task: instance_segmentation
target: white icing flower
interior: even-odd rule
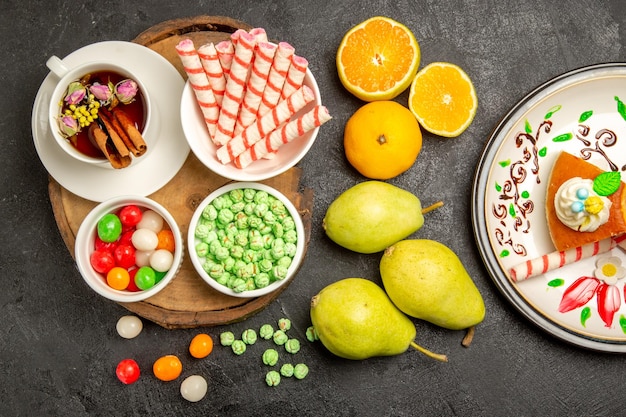
[[[620,258],[612,256],[599,257],[596,263],[596,269],[593,274],[599,279],[610,285],[614,285],[619,280],[626,276],[626,268],[622,267],[622,262]]]
[[[561,185],[556,194],[554,203],[557,216],[562,223],[574,230],[584,232],[592,232],[608,221],[612,202],[607,198],[599,195],[593,191],[593,181],[589,179],[583,179],[579,177],[575,177],[568,180]]]

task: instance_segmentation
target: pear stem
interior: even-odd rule
[[[471,345],[475,331],[475,326],[472,326],[467,329],[467,332],[461,343],[462,345],[463,346],[467,348]]]
[[[446,355],[442,354],[438,354],[426,349],[412,341],[411,343],[410,341],[410,346],[429,357],[436,360],[443,362],[448,362],[448,359]]]
[[[444,205],[443,201],[439,201],[429,206],[422,209],[422,214],[426,214],[427,213],[443,206]]]

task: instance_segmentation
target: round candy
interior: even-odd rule
[[[584,200],[589,197],[589,191],[585,188],[580,188],[576,191],[576,195],[578,199]]]
[[[127,205],[120,210],[119,215],[120,220],[123,226],[128,227],[136,226],[142,218],[142,211],[138,206],[134,205]]]
[[[212,352],[213,348],[213,341],[211,337],[207,334],[201,333],[203,334],[198,334],[192,339],[190,343],[189,350],[190,354],[195,358],[203,358],[207,356]]]
[[[139,229],[146,228],[156,233],[162,230],[164,221],[161,215],[156,212],[152,210],[147,210],[143,213],[141,221],[137,223],[136,228]]]
[[[132,238],[132,243],[134,247],[138,250],[150,251],[155,249],[158,243],[158,238],[156,232],[147,228],[139,228],[133,233]]]
[[[158,240],[157,249],[165,249],[173,253],[175,249],[175,244],[174,235],[172,231],[168,229],[164,229],[157,233]]]
[[[127,269],[135,265],[135,255],[136,249],[130,244],[119,244],[115,249],[113,253],[114,255],[116,265]]]
[[[167,250],[163,249],[157,249],[150,257],[150,265],[155,271],[164,272],[169,270],[172,265],[173,261],[173,254]]]
[[[121,317],[118,321],[116,325],[116,330],[120,336],[126,339],[130,339],[134,338],[139,335],[143,328],[142,322],[137,316],[127,315]]]
[[[153,372],[155,377],[163,381],[170,381],[174,380],[179,377],[182,372],[182,364],[178,357],[174,355],[165,355],[156,360],[153,365]]]
[[[150,266],[144,266],[139,268],[135,275],[135,283],[138,288],[142,290],[146,290],[154,286],[156,282],[156,277],[155,272]]]
[[[111,252],[103,249],[98,249],[93,252],[90,256],[90,262],[95,271],[100,273],[105,274],[115,266],[115,260]]]
[[[139,267],[145,266],[149,266],[150,264],[150,258],[154,251],[153,251],[136,250],[135,255],[135,264]]]
[[[584,203],[580,201],[575,201],[571,204],[571,208],[572,212],[577,213],[584,211]]]
[[[182,397],[188,401],[192,402],[196,402],[201,400],[206,395],[208,386],[207,385],[207,381],[202,376],[198,375],[191,375],[184,380],[181,384],[180,390]]]
[[[108,213],[103,216],[97,223],[97,234],[100,239],[105,242],[113,242],[117,240],[120,236],[122,229],[122,225],[118,216],[112,213]]]
[[[135,382],[139,379],[140,374],[140,370],[137,362],[132,359],[125,359],[120,361],[116,369],[116,375],[121,382],[125,384],[131,384]]]
[[[128,287],[130,280],[130,276],[128,271],[124,268],[116,266],[109,271],[106,276],[106,280],[108,285],[112,288],[118,290],[124,290]]]

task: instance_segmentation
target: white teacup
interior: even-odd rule
[[[156,106],[152,102],[148,90],[138,76],[122,66],[106,62],[88,62],[69,68],[59,57],[51,56],[45,64],[58,79],[50,100],[49,109],[49,121],[52,134],[59,145],[68,155],[80,161],[96,166],[107,168],[112,168],[110,163],[104,156],[100,157],[89,156],[75,148],[66,137],[62,135],[59,123],[59,118],[61,114],[61,103],[71,82],[77,81],[86,75],[106,71],[115,72],[125,78],[134,80],[137,84],[143,100],[144,119],[142,135],[148,146],[147,154],[155,143],[158,136],[158,118]],[[145,154],[137,158],[133,157],[131,166],[147,156]]]

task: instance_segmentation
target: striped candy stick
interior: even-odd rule
[[[320,126],[332,118],[331,117],[326,107],[318,105],[309,111],[296,119],[284,124],[280,127],[236,157],[233,162],[239,168],[244,168],[253,162],[264,157],[267,153],[275,152],[284,144],[288,143],[301,136],[313,129]]]
[[[203,68],[207,76],[219,107],[221,106],[226,84],[226,80],[223,69],[220,62],[217,51],[213,43],[208,43],[198,47],[198,54]]]
[[[255,37],[255,41],[258,43],[263,42],[268,42],[268,39],[266,31],[264,28],[254,28],[249,31],[249,33]]]
[[[214,141],[219,114],[219,108],[207,76],[202,66],[197,52],[191,39],[183,39],[176,45],[176,50],[180,58],[187,76],[203,115],[210,136]]]
[[[229,40],[228,40],[218,42],[215,46],[225,79],[227,80],[230,74],[230,70],[235,51],[233,43]]]
[[[277,46],[266,42],[261,42],[256,45],[254,62],[251,71],[246,87],[246,91],[244,96],[234,132],[236,136],[256,120],[257,111],[265,88]]]
[[[234,129],[244,92],[244,88],[248,77],[249,66],[252,59],[255,45],[253,36],[242,30],[239,34],[237,44],[225,90],[215,136],[215,142],[220,145],[226,144],[234,135]]]
[[[262,98],[257,115],[257,118],[261,117],[277,105],[280,98],[281,93],[291,62],[291,58],[294,54],[296,48],[285,42],[280,42],[277,49],[268,78],[267,84],[264,90]]]
[[[219,148],[216,153],[217,158],[224,164],[228,163],[241,153],[274,130],[281,124],[285,122],[314,99],[314,93],[309,87],[304,86],[293,94],[265,115],[249,126],[225,145]]]
[[[619,245],[621,246],[626,238],[626,234],[618,236],[604,239],[600,241],[590,243],[579,247],[568,249],[564,251],[556,251],[537,258],[525,261],[515,266],[509,270],[509,277],[512,282],[520,282],[533,277],[538,276],[572,263],[600,254],[607,252]]]
[[[283,100],[289,96],[303,84],[307,68],[308,68],[308,62],[305,58],[295,55],[293,55],[291,59],[291,64],[284,83],[281,93],[280,99]]]

